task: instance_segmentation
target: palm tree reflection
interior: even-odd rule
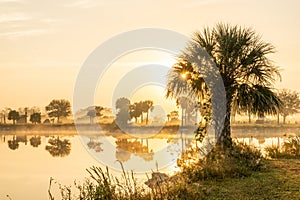
[[[71,144],[69,140],[67,139],[61,140],[58,135],[57,137],[53,137],[48,140],[48,144],[45,149],[54,157],[61,157],[68,156],[70,154],[71,148]]]
[[[127,161],[130,157],[130,153],[132,153],[142,158],[146,161],[150,161],[153,160],[154,154],[153,149],[149,150],[148,143],[148,139],[146,139],[146,146],[143,145],[143,141],[141,138],[141,141],[138,141],[138,139],[119,139],[116,141],[117,149],[116,154],[116,158],[121,161],[123,160]],[[118,158],[122,157],[121,158],[121,159]]]
[[[37,146],[41,145],[41,137],[39,136],[34,136],[32,137],[31,137],[29,141],[30,141],[30,145],[34,147],[39,147]]]

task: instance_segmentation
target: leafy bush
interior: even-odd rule
[[[253,171],[260,171],[263,165],[262,162],[263,158],[261,152],[258,150],[246,145],[233,143],[232,147],[227,149],[223,150],[219,147],[215,147],[204,159],[200,159],[196,162],[186,165],[182,165],[182,175],[187,178],[189,182],[196,182],[201,180],[214,179],[222,179],[230,177],[233,178],[239,177],[243,177],[251,175]]]

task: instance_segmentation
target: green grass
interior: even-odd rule
[[[266,169],[254,173],[250,176],[241,178],[226,178],[222,180],[213,180],[203,181],[197,184],[193,184],[197,186],[191,186],[195,191],[200,190],[202,195],[203,195],[201,199],[246,199],[271,199],[300,199],[300,160],[267,160],[266,163]]]

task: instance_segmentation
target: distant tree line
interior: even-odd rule
[[[27,124],[27,118],[29,114],[29,121],[34,124],[42,123],[41,122],[41,118],[42,116],[39,108],[35,107],[34,107],[30,109],[26,107],[27,108],[19,108],[19,110],[18,111],[13,109],[7,108],[3,109],[1,113],[1,123],[7,124],[6,123],[6,116],[8,120],[12,120],[13,124],[16,124],[16,122],[23,123]],[[60,118],[63,117],[67,117],[72,114],[71,113],[71,105],[69,101],[64,99],[58,99],[60,100],[53,99],[45,108],[46,111],[48,116],[54,120],[55,118],[57,119],[57,123],[60,123]]]
[[[153,108],[153,101],[149,100],[135,102],[131,104],[129,99],[123,97],[118,99],[117,98],[116,104],[115,104],[117,112],[116,117],[116,123],[119,125],[127,125],[130,120],[134,118],[136,123],[138,123],[138,119],[140,119],[140,123],[142,124],[145,122],[146,126],[149,122],[149,113]],[[144,120],[144,114],[146,114],[146,121],[145,121]]]

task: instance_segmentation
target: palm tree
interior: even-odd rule
[[[93,120],[96,116],[96,110],[92,109],[93,110],[90,110],[86,113],[88,114],[86,115],[90,117],[90,124],[93,124]]]
[[[204,76],[198,71],[196,63],[200,58],[204,49],[214,62],[218,70],[223,81],[226,95],[226,114],[223,129],[217,143],[223,146],[230,146],[232,142],[231,138],[230,119],[232,107],[235,103],[239,109],[249,109],[251,113],[259,115],[266,114],[273,114],[277,113],[281,104],[280,100],[273,91],[273,84],[276,78],[280,77],[279,71],[267,57],[268,54],[274,53],[274,48],[271,44],[264,42],[251,29],[219,23],[214,29],[206,28],[201,32],[194,33],[192,39],[188,44],[186,49],[178,57],[178,61],[172,68],[168,76],[168,90],[167,97],[177,97],[186,94],[193,94],[201,101],[206,95],[211,96],[210,92],[204,80]]]
[[[143,101],[144,108],[144,112],[146,112],[147,113],[146,118],[146,124],[148,124],[148,121],[149,111],[153,109],[153,101],[149,100],[145,100],[147,101]]]

